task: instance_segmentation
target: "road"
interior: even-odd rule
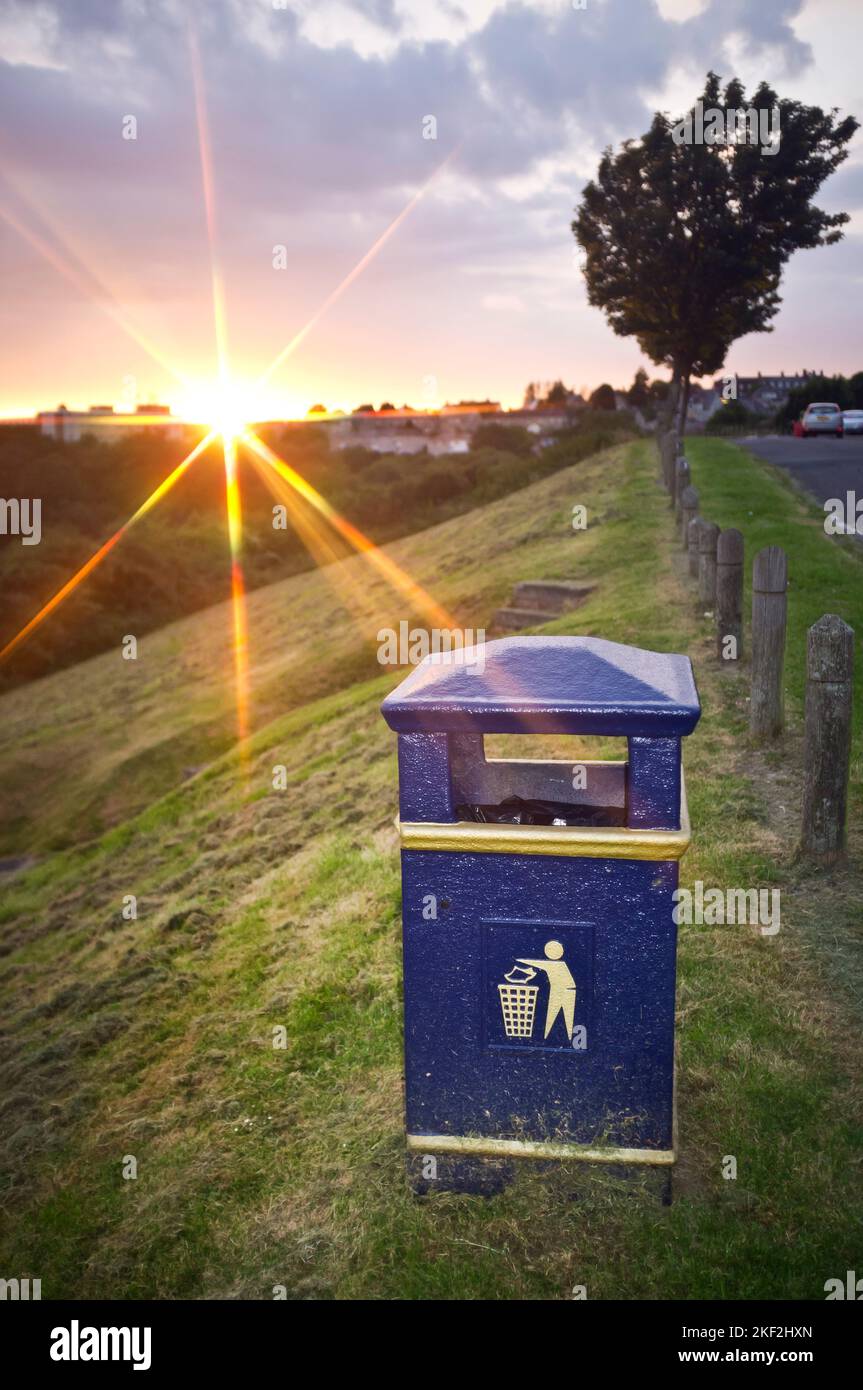
[[[734,441],[774,465],[785,469],[821,504],[832,498],[845,500],[847,492],[854,492],[858,500],[863,500],[863,436],[850,436],[840,439],[830,437],[796,438],[792,436],[767,436],[763,437],[744,437]],[[857,541],[863,543],[863,536],[857,535]]]

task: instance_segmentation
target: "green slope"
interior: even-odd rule
[[[695,842],[683,875],[719,885],[782,885],[792,900],[779,937],[765,940],[742,928],[693,928],[682,935],[680,1001],[682,1162],[670,1211],[599,1172],[526,1173],[511,1191],[490,1201],[442,1195],[419,1203],[405,1192],[401,1136],[399,902],[394,739],[377,712],[394,675],[377,673],[373,639],[378,627],[412,615],[355,560],[339,569],[369,610],[356,628],[324,575],[305,575],[254,595],[250,608],[256,730],[243,761],[228,748],[231,713],[226,612],[217,608],[147,639],[137,666],[103,657],[0,700],[20,846],[36,838],[41,861],[6,887],[2,912],[3,1268],[43,1279],[43,1297],[271,1297],[279,1284],[293,1297],[559,1298],[585,1283],[590,1297],[822,1297],[823,1281],[853,1267],[861,1200],[854,1165],[860,1147],[859,1021],[853,1000],[839,989],[810,921],[825,893],[792,865],[794,792],[793,776],[745,747],[745,673],[718,672],[677,556],[648,444],[613,449],[490,506],[387,548],[465,626],[481,626],[519,578],[598,577],[599,586],[583,609],[552,626],[694,655],[706,714],[686,753]],[[850,943],[856,919],[841,910],[856,881],[832,876],[832,935]],[[588,506],[588,532],[572,533],[573,504]],[[725,1154],[738,1156],[738,1181],[722,1181]],[[122,920],[123,897],[138,897],[138,920]],[[274,765],[287,768],[287,791],[272,790]],[[139,1176],[122,1179],[131,1156]]]
[[[235,733],[231,609],[221,604],[140,639],[137,661],[123,661],[120,648],[0,697],[7,795],[0,810],[0,854],[56,848],[95,836],[132,815],[231,746]],[[259,589],[248,597],[249,655],[253,728],[264,726],[282,712],[382,671],[376,659],[378,629],[406,619],[428,624],[417,607],[359,557]],[[526,576],[568,574],[571,557],[560,544],[573,536],[569,524],[573,478],[583,474],[581,464],[501,500],[385,547],[383,552],[433,595],[461,627],[482,626],[507,595],[513,578],[513,550],[517,546]],[[603,468],[593,461],[586,466],[593,477]],[[588,563],[595,546],[584,547],[584,563]]]

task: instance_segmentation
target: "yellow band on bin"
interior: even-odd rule
[[[477,822],[397,822],[402,849],[466,853],[495,853],[663,861],[680,860],[691,842],[691,832],[685,790],[681,779],[680,829],[633,829],[626,827],[525,826]]]
[[[550,1141],[532,1141],[447,1135],[417,1135],[407,1134],[408,1151],[424,1153],[449,1153],[468,1156],[547,1160],[551,1159],[613,1164],[642,1164],[654,1166],[670,1166],[676,1162],[676,1150],[640,1149],[617,1146],[592,1146]]]

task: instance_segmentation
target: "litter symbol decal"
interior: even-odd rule
[[[537,974],[532,968],[522,971],[518,965],[504,977],[506,982],[498,985],[505,1031],[508,1038],[531,1038],[533,1033],[538,987],[526,983]]]
[[[539,971],[544,971],[548,980],[548,998],[543,1037],[547,1040],[558,1016],[562,1015],[568,1041],[572,1041],[577,988],[575,980],[564,958],[564,947],[556,939],[545,943],[543,959],[518,958],[511,971],[505,975],[505,982],[498,986],[506,1036],[512,1038],[532,1038],[539,990],[538,986],[529,983]]]
[[[484,1032],[487,1047],[527,1047],[557,1050],[573,1049],[576,1032],[582,1033],[592,1011],[593,981],[593,928],[591,924],[548,923],[544,928],[531,923],[485,922],[484,927],[484,969],[486,1006]]]

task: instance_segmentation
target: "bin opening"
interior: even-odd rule
[[[526,798],[512,795],[495,804],[478,804],[462,803],[455,808],[458,820],[502,824],[533,825],[584,826],[588,827],[621,826],[625,824],[625,806],[595,805],[584,802],[578,803]]]

